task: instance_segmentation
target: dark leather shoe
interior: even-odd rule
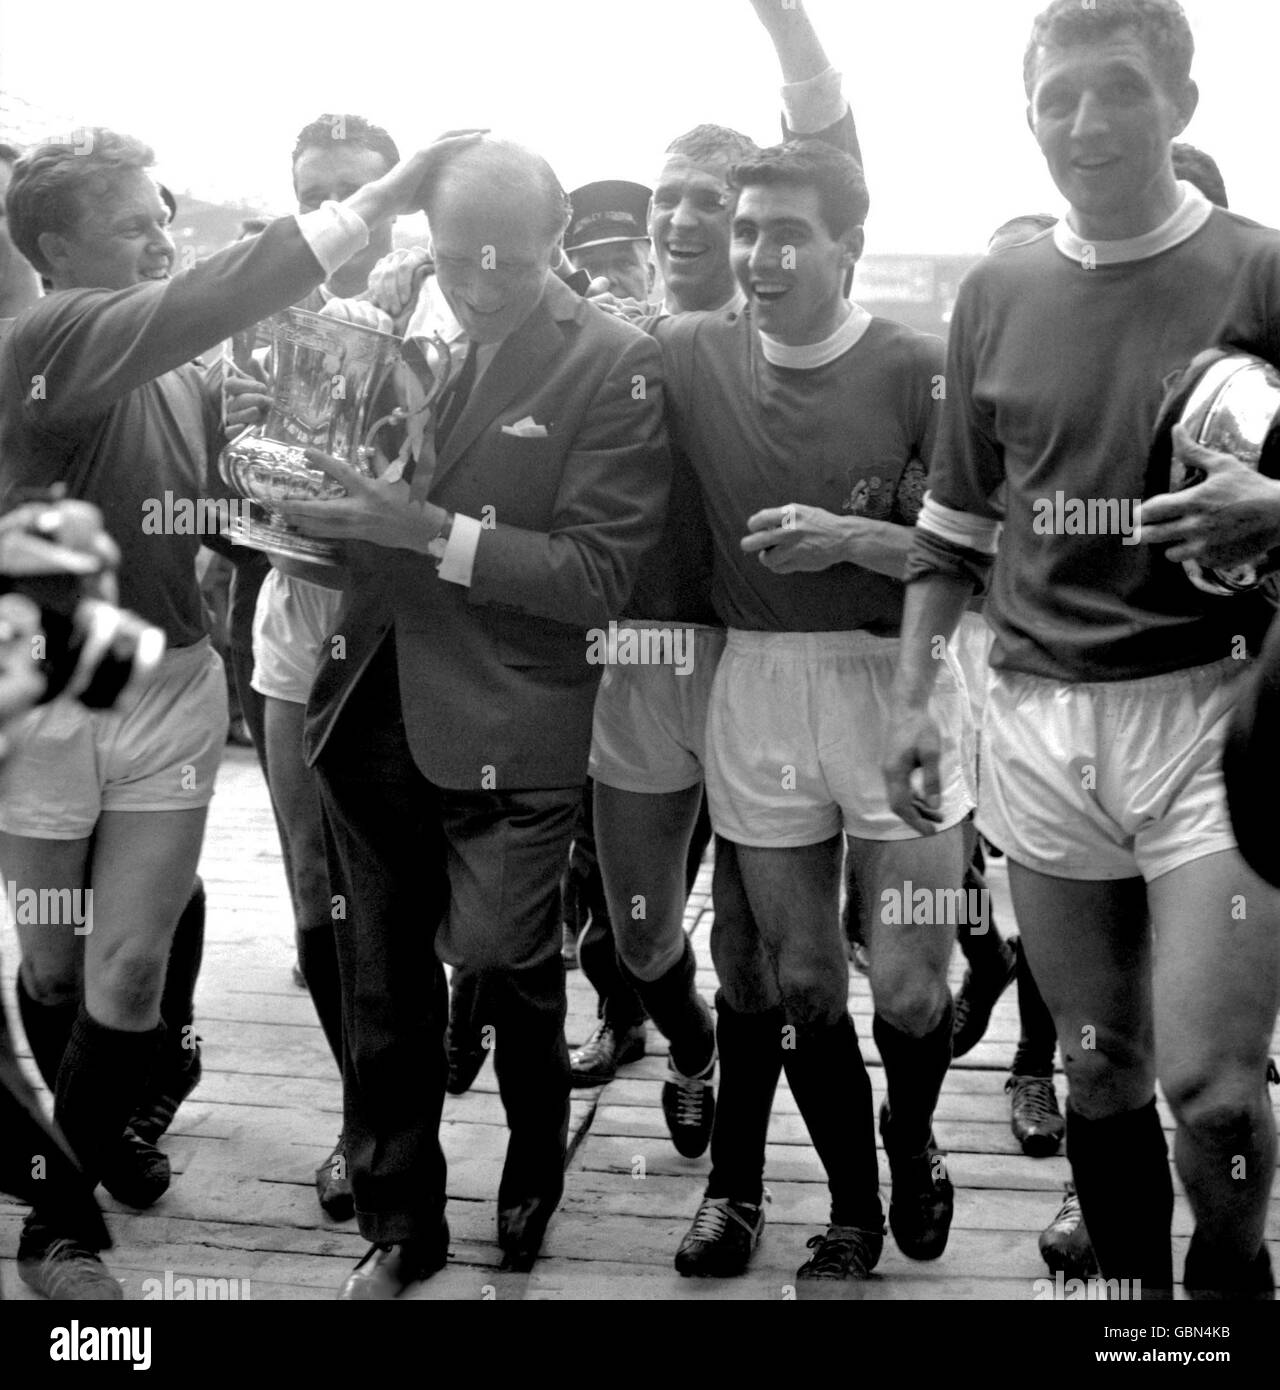
[[[341,1134],[334,1149],[316,1171],[315,1178],[318,1200],[323,1211],[334,1221],[343,1222],[353,1219],[355,1214],[354,1197],[347,1166],[344,1144],[344,1138]]]
[[[504,1255],[502,1270],[524,1273],[531,1270],[541,1249],[546,1230],[562,1195],[563,1187],[556,1193],[539,1197],[532,1197],[513,1207],[498,1209],[498,1241]]]
[[[449,1237],[447,1224],[442,1220],[440,1240],[431,1242],[409,1241],[387,1247],[374,1245],[347,1278],[337,1296],[341,1301],[382,1301],[395,1299],[410,1286],[427,1278],[445,1266],[447,1260]]]
[[[159,1148],[142,1137],[131,1127],[126,1127],[121,1138],[113,1148],[102,1166],[100,1177],[102,1184],[113,1197],[125,1205],[141,1210],[153,1206],[169,1188],[172,1175],[169,1159]]]
[[[643,1023],[622,1030],[606,1020],[601,1022],[586,1043],[570,1053],[571,1085],[579,1088],[605,1084],[616,1076],[618,1067],[645,1057],[646,1031]]]

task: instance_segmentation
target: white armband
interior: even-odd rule
[[[949,508],[935,501],[930,491],[926,491],[921,511],[916,522],[916,527],[952,544],[986,555],[996,555],[1001,527],[1001,521]]]

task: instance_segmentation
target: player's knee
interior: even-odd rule
[[[876,1014],[892,1028],[910,1037],[923,1038],[932,1033],[945,1015],[948,993],[945,982],[921,975],[903,975],[886,982],[881,988],[874,991]]]
[[[1232,1066],[1212,1071],[1198,1066],[1181,1069],[1162,1079],[1162,1086],[1177,1124],[1199,1141],[1216,1149],[1225,1146],[1241,1152],[1251,1151],[1255,1131],[1265,1107],[1262,1103],[1264,1086],[1261,1069]]]
[[[109,1002],[113,1013],[122,1017],[143,1017],[154,1011],[163,992],[168,952],[141,947],[121,947],[103,960],[95,972],[94,984],[95,992]]]
[[[1115,1093],[1125,1093],[1134,1088],[1144,1089],[1150,1068],[1150,1053],[1136,1040],[1115,1030],[1093,1025],[1081,1025],[1079,1029],[1066,1031],[1059,1038],[1063,1063],[1074,1102],[1078,1099],[1083,1113],[1087,1113],[1087,1102],[1091,1096],[1100,1098]]]
[[[799,1026],[819,1028],[834,1024],[847,1009],[848,987],[847,978],[837,971],[825,970],[815,964],[790,967],[782,973],[779,982],[788,1021]]]
[[[29,958],[22,963],[22,976],[27,992],[33,1001],[43,1006],[54,1006],[75,1002],[79,994],[79,986],[74,959],[65,962],[37,961]]]
[[[683,954],[683,941],[672,943],[660,943],[641,941],[620,936],[617,941],[618,955],[628,973],[643,983],[653,983],[665,976],[680,960]]]

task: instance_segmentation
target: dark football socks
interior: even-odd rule
[[[933,1113],[952,1056],[953,1004],[949,995],[944,1014],[933,1030],[922,1038],[915,1038],[893,1027],[878,1015],[873,1020],[873,1035],[884,1067],[895,1151],[895,1156],[913,1156],[924,1152],[929,1145]]]
[[[148,1084],[164,1031],[163,1026],[143,1032],[130,1032],[107,1027],[92,1019],[82,1005],[73,1026],[57,1079],[55,1118],[90,1182],[97,1185],[106,1157],[117,1144]]]
[[[720,993],[717,997],[716,1035],[719,1058],[719,1075],[716,1116],[710,1145],[712,1166],[706,1191],[709,1197],[727,1197],[740,1202],[758,1204],[762,1199],[766,1138],[775,1090],[782,1070],[785,1017],[781,1009],[742,1015],[730,1009]]]
[[[1173,1191],[1166,1144],[1154,1099],[1139,1109],[1096,1120],[1084,1119],[1068,1103],[1066,1137],[1068,1155],[1085,1222],[1103,1278],[1141,1280],[1143,1299],[1171,1298],[1172,1282],[1171,1230]]]
[[[672,1064],[683,1076],[699,1076],[711,1064],[715,1049],[715,1024],[709,1008],[696,991],[696,957],[686,935],[681,957],[664,975],[652,982],[641,981],[623,967],[623,972],[655,1025],[670,1043]]]
[[[883,1230],[883,1213],[878,1192],[878,1170],[871,1085],[852,1020],[846,1013],[833,1025],[796,1028],[793,1047],[783,1047],[782,1058],[788,1082],[815,1149],[827,1172],[832,1198],[831,1223],[875,1231]]]
[[[298,960],[322,1028],[340,1074],[342,1070],[343,1047],[342,1026],[342,996],[336,947],[332,921],[316,924],[297,934]]]
[[[17,983],[17,997],[22,1025],[36,1065],[50,1092],[56,1091],[57,1077],[70,1036],[79,1011],[78,1000],[49,1004],[38,1002],[29,994],[20,968]]]
[[[1057,1038],[1055,1025],[1032,974],[1020,942],[1017,949],[1016,981],[1020,1021],[1020,1036],[1011,1070],[1013,1074],[1021,1076],[1052,1077]]]

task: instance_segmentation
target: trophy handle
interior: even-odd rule
[[[393,422],[403,422],[432,409],[451,378],[452,350],[439,334],[431,334],[426,345],[435,349],[438,359],[437,367],[433,372],[426,352],[421,353],[421,360],[406,357],[402,348],[400,360],[407,365],[426,393],[425,402],[412,410],[400,405],[373,423],[366,431],[363,443],[358,451],[361,461],[366,464],[370,463],[374,453],[372,442],[379,431]]]

